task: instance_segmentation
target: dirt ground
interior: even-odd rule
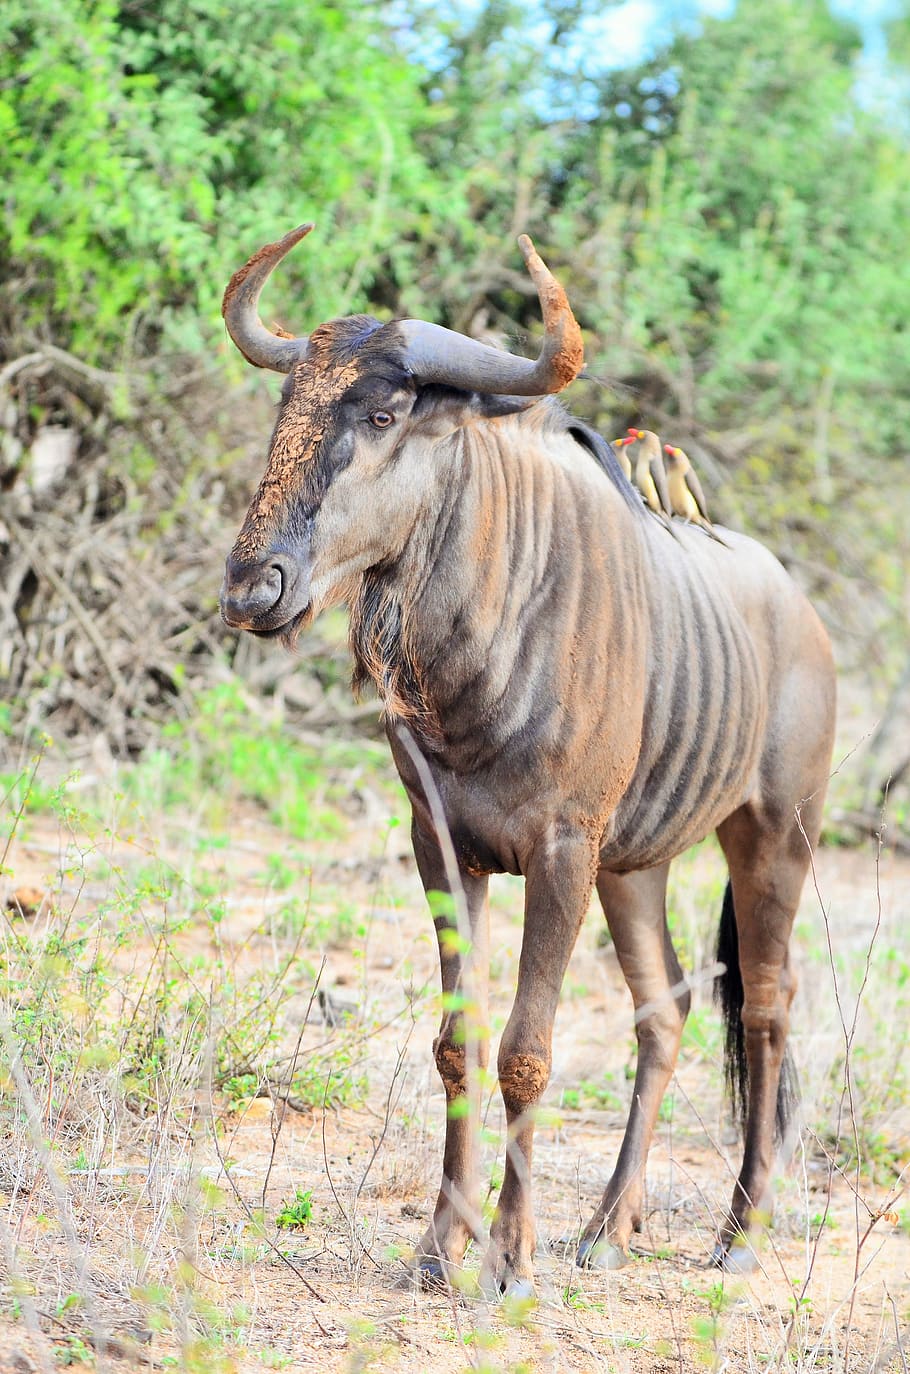
[[[155,1121],[111,1132],[103,1166],[68,1174],[69,1239],[60,1224],[60,1200],[2,1171],[6,1298],[0,1330],[0,1369],[26,1370],[88,1360],[99,1367],[455,1371],[467,1369],[582,1371],[803,1370],[907,1371],[910,1360],[910,1212],[901,1189],[910,1157],[907,1100],[880,1108],[858,1173],[833,1130],[846,1043],[834,992],[832,960],[848,1028],[875,926],[877,950],[897,955],[869,975],[852,1053],[865,1046],[841,1137],[848,1139],[863,1096],[906,1041],[907,1002],[888,986],[888,969],[908,969],[910,862],[867,850],[823,849],[817,857],[817,885],[808,884],[797,925],[796,960],[800,981],[792,1045],[803,1083],[806,1129],[789,1165],[778,1177],[774,1225],[759,1242],[757,1269],[749,1276],[723,1276],[706,1263],[739,1159],[739,1144],[722,1099],[718,1028],[706,986],[697,987],[691,1025],[649,1159],[645,1227],[628,1267],[606,1274],[579,1272],[572,1264],[574,1243],[608,1179],[628,1108],[635,1051],[630,999],[597,911],[590,912],[568,973],[556,1029],[553,1074],[534,1149],[538,1303],[531,1311],[512,1311],[414,1287],[408,1260],[431,1212],[440,1164],[444,1101],[430,1052],[439,1013],[435,943],[402,827],[390,832],[381,804],[349,836],[305,853],[314,909],[344,906],[361,922],[348,940],[326,939],[317,999],[311,972],[301,973],[296,1007],[310,1010],[300,1052],[314,1054],[335,1043],[369,1085],[362,1100],[298,1111],[266,1095],[237,1102],[200,1087],[193,1121],[155,1136]],[[270,957],[260,857],[288,843],[250,808],[233,818],[231,847],[208,859],[230,894],[217,939],[247,961]],[[689,969],[709,966],[722,874],[718,854],[707,845],[689,862],[670,898]],[[521,935],[521,885],[505,878],[492,884],[492,993],[493,1042],[508,1013]],[[7,860],[7,885],[66,892],[59,830],[39,817],[26,828]],[[485,1108],[483,1177],[497,1178],[503,1159],[503,1119],[493,1090]],[[276,1229],[272,1221],[297,1190],[311,1194],[312,1217],[300,1230]],[[180,936],[184,953],[201,967],[214,951],[211,927],[189,923]],[[149,1315],[157,1302],[143,1273],[171,1274],[171,1319],[159,1330]],[[139,927],[122,959],[141,962],[151,946]],[[195,1179],[195,1205],[184,1200],[175,1231],[176,1185]],[[87,913],[98,896],[89,882],[76,895]],[[217,1188],[220,1204],[208,1209],[204,1188]],[[116,1342],[105,1354],[98,1343],[105,1332]],[[305,846],[286,851],[297,866]],[[303,950],[314,968],[322,951]]]

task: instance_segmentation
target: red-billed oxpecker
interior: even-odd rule
[[[639,445],[634,468],[635,482],[649,508],[656,514],[668,521],[671,513],[670,499],[659,437],[651,431],[629,429],[626,443]]]
[[[632,468],[631,461],[626,451],[629,444],[634,441],[627,437],[615,439],[611,442],[614,453],[628,481],[632,482]]]
[[[713,534],[713,526],[708,516],[706,502],[700,481],[686,453],[680,447],[667,444],[663,447],[667,457],[668,487],[673,513],[689,522],[697,523]]]
[[[667,930],[665,896],[670,860],[714,830],[730,868],[718,939],[730,1078],[742,1110],[745,1154],[714,1254],[718,1264],[736,1268],[751,1256],[749,1232],[769,1206],[775,1143],[792,1105],[785,1044],[795,983],[787,952],[791,928],[820,821],[832,745],[834,681],[828,637],[800,590],[766,548],[732,532],[727,547],[676,521],[672,540],[627,481],[609,443],[547,396],[568,386],[583,367],[582,339],[564,292],[525,237],[518,241],[540,300],[545,331],[537,359],[518,358],[424,321],[352,317],[321,324],[308,336],[275,335],[257,317],[258,296],[270,271],[311,227],[306,225],[258,252],[230,281],[223,312],[230,335],[249,362],[287,374],[264,474],[227,563],[221,605],[227,625],[292,645],[320,609],[348,604],[356,682],[373,681],[383,703],[391,749],[412,806],[412,841],[423,886],[456,897],[436,918],[445,1003],[434,1052],[448,1104],[439,1196],[416,1256],[425,1281],[446,1281],[461,1266],[468,1242],[483,1236],[476,1150],[481,1068],[487,1060],[488,877],[504,871],[525,877],[525,914],[515,1000],[499,1045],[497,1065],[508,1130],[504,1177],[480,1275],[489,1294],[529,1294],[535,1241],[530,1177],[535,1113],[550,1077],[553,1025],[567,964],[595,885],[635,1004],[639,1054],[629,1119],[615,1170],[581,1237],[578,1264],[611,1267],[623,1263],[642,1220],[644,1160],[676,1059],[690,995]]]

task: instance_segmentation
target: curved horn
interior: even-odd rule
[[[517,241],[540,301],[546,331],[539,358],[534,361],[509,354],[432,323],[416,320],[400,321],[398,327],[407,342],[406,363],[414,376],[425,382],[434,381],[476,392],[531,396],[549,394],[563,389],[573,381],[583,366],[583,340],[564,290],[552,275],[536,251],[530,238],[523,234]]]
[[[244,357],[253,365],[285,373],[289,372],[306,353],[308,336],[296,337],[273,332],[264,326],[258,316],[257,307],[262,288],[274,268],[298,242],[314,228],[313,223],[306,223],[291,231],[276,243],[265,245],[241,268],[233,274],[225,291],[222,303],[222,312],[229,335]]]

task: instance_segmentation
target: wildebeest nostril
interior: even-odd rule
[[[228,559],[221,598],[222,614],[227,624],[237,628],[252,627],[254,623],[266,615],[279,605],[291,579],[284,560],[280,557],[271,563],[239,568]]]
[[[238,588],[232,599],[241,604],[250,616],[259,615],[271,609],[280,600],[283,588],[283,578],[282,569],[277,565],[271,565],[260,569],[245,579],[246,585],[243,589]]]

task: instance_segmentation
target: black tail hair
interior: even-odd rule
[[[741,1016],[744,998],[732,888],[729,880],[724,894],[716,954],[717,961],[724,964],[726,970],[716,978],[714,992],[715,1001],[721,1008],[725,1025],[725,1042],[724,1053],[726,1081],[735,1116],[744,1129],[748,1103],[748,1069],[744,1030]],[[781,1066],[776,1108],[775,1138],[778,1145],[785,1140],[791,1120],[800,1100],[798,1074],[788,1047]]]

